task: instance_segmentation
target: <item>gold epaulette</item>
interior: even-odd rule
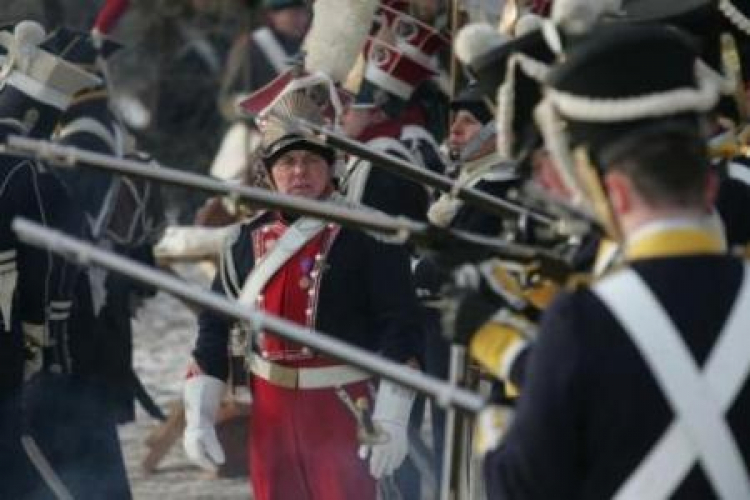
[[[714,145],[709,148],[709,153],[710,157],[716,159],[731,160],[735,158],[750,158],[750,124],[742,126],[738,131],[736,127],[732,127],[731,132],[726,140]]]
[[[746,124],[737,134],[737,140],[739,144],[743,147],[744,156],[750,156],[750,124]]]
[[[499,380],[508,381],[511,369],[516,358],[528,342],[526,335],[510,325],[491,321],[482,326],[473,337],[469,345],[469,354],[478,364],[492,376]]]
[[[71,107],[88,101],[95,100],[104,100],[108,99],[108,91],[104,88],[96,88],[92,89],[87,89],[80,92],[76,94],[71,103]]]
[[[564,289],[568,291],[574,291],[583,288],[589,288],[596,279],[594,275],[590,273],[578,272],[570,275],[565,285]]]
[[[498,287],[502,288],[503,291],[517,298],[523,299],[538,309],[542,309],[546,308],[559,291],[559,286],[551,280],[541,279],[535,273],[534,269],[528,268],[508,268],[513,265],[499,261],[492,267],[492,275]]]
[[[717,146],[711,147],[709,153],[711,158],[717,159],[730,160],[737,158],[743,157],[747,158],[750,157],[750,145],[729,143],[730,144],[722,144]]]
[[[500,261],[493,265],[492,270],[492,276],[501,289],[517,297],[522,297],[523,292],[519,277],[510,272],[506,264],[506,263]]]
[[[541,310],[546,308],[558,294],[561,286],[549,280],[540,280],[540,281],[524,289],[522,295],[525,299],[536,307],[536,308]]]

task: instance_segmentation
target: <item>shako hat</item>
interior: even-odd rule
[[[496,113],[498,152],[501,156],[509,158],[519,158],[539,140],[533,118],[533,110],[540,100],[542,93],[542,82],[556,57],[540,29],[533,29],[515,38],[508,38],[493,32],[482,26],[476,26],[473,33],[467,33],[458,36],[465,44],[461,51],[470,73],[477,79],[478,88],[485,100],[493,105]]]
[[[597,218],[609,235],[616,240],[622,237],[621,228],[614,217],[601,180],[604,171],[648,141],[664,134],[679,134],[701,142],[701,118],[717,104],[720,91],[720,83],[699,58],[699,52],[691,37],[674,28],[648,24],[613,23],[595,28],[566,51],[566,59],[550,71],[544,98],[535,110],[535,116],[556,169],[571,195],[570,203]]]
[[[13,32],[0,31],[0,50],[4,50],[4,55],[0,56],[0,113],[6,121],[15,121],[23,132],[35,135],[44,135],[50,133],[61,112],[67,109],[75,95],[82,90],[99,85],[101,80],[95,76],[66,61],[55,53],[60,48],[43,46],[46,34],[41,25],[32,21],[22,21],[15,26]]]
[[[60,27],[53,30],[41,45],[43,49],[62,57],[66,61],[92,72],[96,71],[95,63],[98,56],[108,59],[123,47],[120,43],[107,39],[102,40],[100,48],[98,50],[90,33]]]
[[[382,39],[370,37],[365,45],[365,63],[360,86],[356,94],[354,105],[360,107],[369,107],[388,104],[390,100],[396,100],[400,105],[408,102],[419,85],[437,74],[434,70],[418,61],[395,46]]]
[[[304,130],[304,121],[319,125],[325,125],[325,119],[320,105],[301,89],[283,93],[280,98],[275,100],[272,106],[264,110],[258,121],[258,125],[262,133],[261,148],[261,155],[264,164],[269,170],[279,157],[290,150],[302,149],[312,151],[323,157],[330,165],[334,164],[336,155],[335,150],[309,137],[309,133]]]
[[[565,122],[571,147],[584,146],[595,159],[605,149],[633,135],[664,125],[684,127],[697,131],[697,118],[703,113],[711,110],[718,100],[719,86],[715,78],[706,73],[698,58],[698,49],[690,38],[678,30],[659,26],[615,24],[600,27],[568,52],[565,61],[550,71],[547,81],[548,86],[543,104],[548,107]]]
[[[404,7],[404,2],[400,3],[381,3],[378,11],[379,19],[395,34],[395,46],[400,50],[422,64],[432,69],[437,69],[435,57],[439,52],[449,47],[451,42],[449,37],[426,23],[408,13]]]
[[[480,123],[485,124],[494,119],[494,113],[490,106],[488,105],[483,93],[476,81],[470,81],[450,102],[450,109],[453,111],[465,110],[472,114]]]
[[[750,61],[746,60],[750,46],[750,21],[747,26],[749,32],[742,31],[742,10],[727,0],[687,0],[679,2],[671,2],[667,0],[635,0],[625,5],[625,19],[630,22],[655,22],[678,27],[694,37],[699,45],[701,59],[715,71],[717,78],[721,81],[723,95],[716,110],[719,115],[729,118],[736,122],[744,120],[747,114],[743,81],[750,79]],[[742,7],[747,11],[750,7],[745,3]]]
[[[447,38],[431,27],[406,13],[407,5],[401,1],[380,2],[360,59],[348,76],[346,86],[355,95],[353,107],[370,107],[381,106],[390,116],[395,116],[404,108],[420,85],[439,73],[434,55],[449,42]]]

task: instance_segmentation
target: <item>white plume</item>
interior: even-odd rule
[[[35,21],[26,20],[19,23],[15,26],[13,34],[12,49],[9,49],[11,62],[3,71],[5,75],[13,66],[17,66],[22,72],[27,72],[37,52],[39,46],[47,35],[42,25]]]
[[[337,82],[343,81],[346,77],[363,47],[370,29],[379,0],[316,0],[313,5],[314,12],[312,25],[304,43],[306,69],[311,72],[321,71]]]
[[[454,43],[454,48],[457,58],[465,65],[469,65],[474,61],[506,42],[510,39],[489,25],[484,23],[474,23],[466,26],[460,30]]]
[[[36,46],[40,45],[46,36],[46,33],[42,25],[34,21],[26,20],[17,24],[14,29],[14,35],[16,42],[19,46]]]
[[[551,18],[555,24],[561,26],[564,30],[574,34],[578,33],[582,33],[591,28],[604,14],[616,13],[620,11],[622,7],[623,0],[556,0],[553,4],[551,14]]]

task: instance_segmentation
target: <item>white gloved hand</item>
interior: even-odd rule
[[[474,432],[474,451],[477,456],[483,457],[488,453],[498,448],[502,441],[508,429],[513,416],[512,410],[508,408],[495,405],[491,405],[481,410],[476,420]]]
[[[408,452],[408,441],[407,428],[410,414],[415,395],[413,391],[385,380],[381,380],[375,404],[372,420],[377,430],[382,431],[386,439],[381,443],[370,445],[361,445],[359,452],[360,458],[366,459],[369,451],[370,461],[370,473],[374,478],[379,479],[387,475],[391,475],[402,463]]]
[[[224,463],[225,457],[224,452],[218,440],[215,429],[215,422],[226,384],[218,379],[207,375],[195,375],[186,380],[183,393],[184,399],[186,426],[183,437],[183,445],[188,458],[200,467],[208,470],[215,471],[219,465]]]

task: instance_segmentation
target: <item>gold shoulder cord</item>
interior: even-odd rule
[[[99,99],[108,99],[108,93],[106,89],[102,88],[97,88],[92,90],[91,89],[87,89],[75,95],[71,103],[71,107],[75,105],[83,103],[89,101]]]
[[[737,136],[737,140],[739,145],[740,150],[738,156],[750,157],[750,124],[745,124],[742,129],[738,132]]]
[[[574,150],[575,165],[578,177],[584,185],[583,187],[585,194],[591,201],[596,214],[598,215],[608,235],[614,242],[618,242],[622,241],[620,229],[614,217],[610,203],[603,187],[601,178],[592,162],[587,150],[581,147]]]
[[[709,149],[711,158],[730,160],[739,156],[750,157],[750,127],[747,123],[750,116],[745,94],[744,82],[742,76],[742,63],[736,41],[732,34],[724,32],[721,36],[721,59],[727,81],[732,82],[733,101],[739,114],[737,123],[728,117],[720,117],[719,120],[725,129],[729,131],[727,139],[718,144],[714,145]]]

